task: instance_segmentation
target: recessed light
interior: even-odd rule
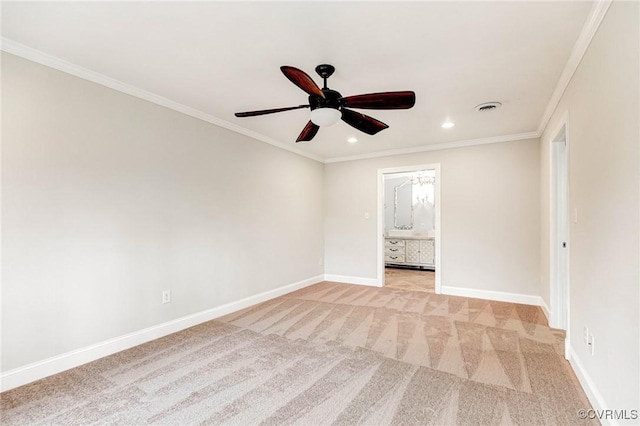
[[[450,121],[445,121],[447,122],[442,123],[441,127],[446,129],[454,127],[455,124],[454,123]]]
[[[354,137],[350,137],[346,140],[350,143],[354,143],[358,141],[358,139]]]

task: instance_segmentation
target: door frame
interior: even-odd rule
[[[566,113],[549,139],[550,155],[550,247],[550,297],[551,309],[549,321],[551,327],[566,330],[565,351],[566,358],[569,340],[570,286],[570,247],[569,182],[569,135],[568,114]],[[565,242],[567,247],[562,247]]]
[[[435,206],[435,293],[440,295],[441,291],[442,264],[441,258],[441,176],[440,163],[431,163],[427,164],[393,167],[395,168],[383,168],[377,170],[378,192],[377,237],[377,282],[380,287],[383,287],[385,283],[385,273],[384,250],[385,239],[384,184],[384,175],[389,174],[408,172],[416,172],[428,170],[434,170],[435,176],[434,200]]]

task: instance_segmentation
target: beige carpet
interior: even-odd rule
[[[563,333],[548,328],[540,310],[536,307],[437,295],[427,292],[322,283],[114,355],[41,381],[1,394],[2,424],[238,424],[395,424],[399,425],[506,424],[585,424],[575,415],[578,409],[590,407],[566,361],[561,356]]]

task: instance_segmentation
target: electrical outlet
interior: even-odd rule
[[[170,303],[171,301],[171,292],[170,290],[166,290],[162,292],[162,302],[163,304]]]
[[[584,325],[583,330],[583,340],[585,345],[588,345],[589,343],[589,333],[588,326],[586,325]]]
[[[588,340],[589,350],[591,355],[593,356],[594,354],[595,340],[592,334],[589,334]]]

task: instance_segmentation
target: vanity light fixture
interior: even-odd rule
[[[454,127],[456,125],[453,122],[449,121],[444,121],[446,122],[442,123],[441,127],[446,129]]]
[[[410,178],[410,182],[414,185],[418,185],[422,186],[427,185],[433,185],[435,182],[435,177],[431,176],[415,176]]]
[[[358,139],[354,137],[350,137],[346,140],[350,143],[354,143],[358,141]]]

